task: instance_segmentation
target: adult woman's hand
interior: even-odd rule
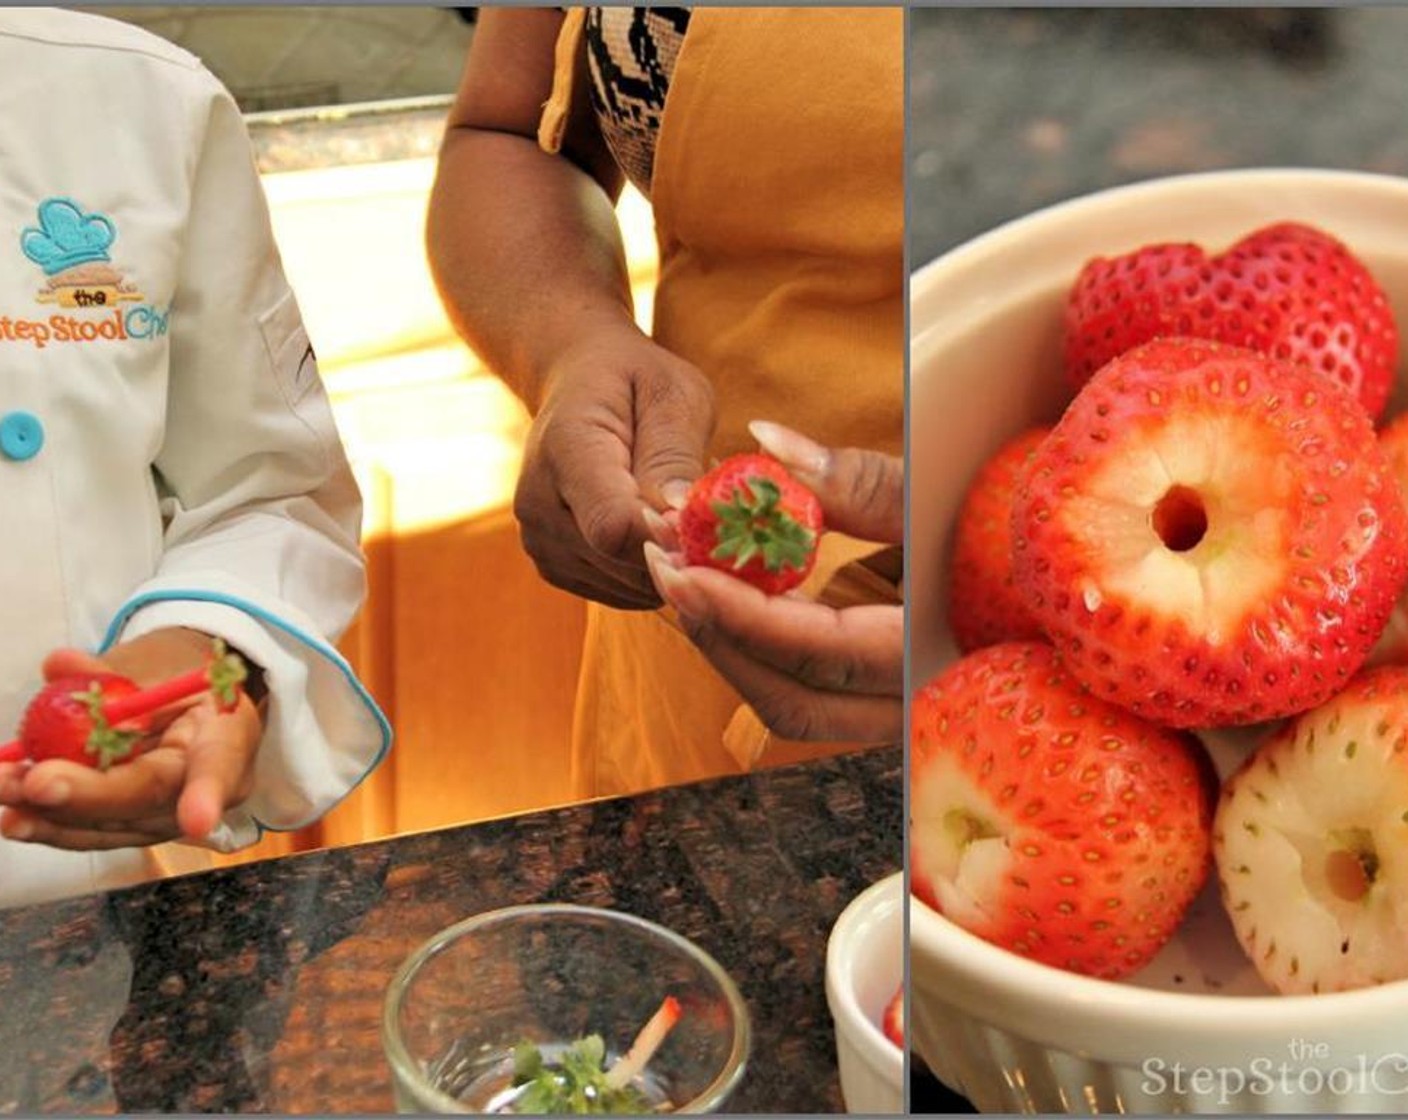
[[[234,712],[221,713],[209,692],[159,712],[153,726],[157,742],[132,761],[101,771],[59,759],[33,765],[0,763],[0,833],[11,839],[77,850],[94,850],[148,845],[181,838],[201,840],[216,827],[226,809],[242,802],[252,789],[254,761],[262,734],[262,720],[248,694],[242,694]],[[159,630],[115,646],[99,658],[77,649],[57,649],[46,658],[42,668],[46,680],[95,672],[117,672],[145,687],[204,664],[209,655],[210,637],[188,630]]]
[[[553,89],[553,64],[562,9],[483,9],[456,100],[451,109],[428,213],[426,249],[448,317],[485,363],[519,395],[534,416],[514,503],[524,546],[548,583],[617,608],[646,609],[660,605],[641,556],[644,541],[663,533],[657,516],[698,473],[714,423],[713,393],[700,370],[651,341],[636,325],[625,248],[614,208],[625,180],[599,131],[588,98],[576,100],[559,153],[544,152],[537,143],[540,114]]]
[[[775,734],[795,740],[889,742],[901,739],[903,724],[903,607],[891,604],[868,604],[836,608],[795,593],[772,597],[727,574],[703,566],[681,567],[682,558],[651,543],[643,546],[656,588],[677,613],[685,633]],[[755,422],[750,428],[764,450],[774,455],[819,496],[829,527],[866,540],[896,545],[903,541],[903,466],[900,458],[858,449],[828,449],[777,424]]]
[[[514,504],[524,546],[545,580],[572,593],[622,609],[651,609],[661,603],[644,565],[642,544],[663,534],[660,510],[681,504],[692,480],[702,473],[705,449],[714,425],[713,390],[699,370],[656,345],[633,328],[610,330],[568,350],[554,366],[545,384],[544,401],[530,432]]]

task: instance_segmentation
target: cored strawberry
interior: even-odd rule
[[[1006,642],[961,658],[915,694],[912,704],[910,775],[912,890],[919,898],[967,930],[1007,949],[1057,967],[1105,978],[1123,977],[1142,967],[1172,935],[1207,876],[1215,778],[1200,744],[1189,734],[1158,728],[1082,690],[1050,645]]]
[[[679,519],[679,536],[687,563],[710,566],[746,580],[769,594],[778,594],[799,585],[812,570],[823,523],[822,509],[815,494],[791,476],[778,460],[759,453],[745,453],[726,458],[694,483]]]
[[[1313,993],[1355,988],[1408,977],[1408,739],[1408,667],[1387,667],[1365,671],[1329,702],[1283,725],[1225,784],[1215,818],[1214,847],[1222,898],[1241,944],[1266,982],[1279,992]]]
[[[146,721],[130,721],[114,727],[101,715],[104,702],[139,693],[136,682],[118,674],[98,673],[93,675],[61,678],[48,682],[27,705],[20,727],[19,740],[26,757],[35,762],[61,759],[104,770],[114,763],[127,760],[139,753]]]
[[[220,711],[229,712],[237,706],[248,671],[243,659],[217,638],[212,644],[212,657],[204,667],[184,673],[143,689],[127,678],[110,672],[51,680],[31,699],[22,718],[17,740],[0,745],[0,762],[66,760],[101,769],[136,758],[155,711],[204,691],[210,691]]]
[[[1068,376],[1077,388],[1112,358],[1156,337],[1197,337],[1252,349],[1278,359],[1296,361],[1335,378],[1355,394],[1373,418],[1382,413],[1393,382],[1399,343],[1397,327],[1385,293],[1369,271],[1342,243],[1323,231],[1298,223],[1280,223],[1257,230],[1220,255],[1208,257],[1200,246],[1187,243],[1156,244],[1119,257],[1093,259],[1083,268],[1069,297],[1065,319],[1065,359]]]
[[[904,993],[902,985],[894,994],[887,1003],[882,1016],[882,1030],[886,1037],[901,1049],[905,1049],[904,1024]]]
[[[1071,672],[1093,691],[1157,723],[1182,727],[1210,727],[1261,722],[1314,707],[1339,689],[1365,661],[1404,583],[1408,519],[1366,414],[1346,390],[1305,368],[1213,343],[1171,338],[1147,344],[1106,365],[1082,390],[1037,453],[1014,504],[1014,578],[1032,612],[1064,655]]]
[[[983,466],[968,489],[956,520],[949,590],[949,623],[956,644],[963,653],[1003,641],[1044,638],[1043,633],[1011,581],[1012,530],[1012,499],[1022,470],[1049,431],[1048,427],[1028,430],[1003,445]]]

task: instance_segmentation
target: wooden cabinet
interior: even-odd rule
[[[339,646],[392,723],[396,738],[390,755],[346,800],[315,825],[294,834],[272,834],[230,863],[502,816],[568,801],[568,745],[585,618],[582,602],[545,584],[522,549],[509,504],[528,418],[503,386],[477,369],[462,347],[452,343],[431,354],[419,352],[406,359],[412,374],[387,358],[376,377],[367,370],[334,395],[334,407],[363,489],[368,591],[365,607]]]
[[[544,584],[520,548],[516,524],[505,509],[471,519],[405,535],[386,535],[369,542],[369,559],[375,585],[366,613],[345,644],[396,728],[397,741],[390,758],[349,801],[325,818],[316,840],[328,844],[480,820],[562,803],[568,799],[567,753],[585,615],[581,602]]]

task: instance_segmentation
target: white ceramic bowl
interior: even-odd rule
[[[1320,996],[1271,996],[1242,954],[1211,887],[1198,901],[1174,941],[1141,974],[1122,984],[1093,980],[1030,962],[970,936],[916,900],[910,904],[910,1040],[915,1051],[945,1083],[986,1112],[1408,1112],[1408,983]],[[1290,218],[1315,224],[1349,244],[1387,289],[1401,327],[1408,328],[1408,180],[1345,172],[1267,169],[1182,176],[1104,192],[1046,209],[993,231],[924,266],[913,278],[910,416],[910,651],[916,687],[957,656],[945,619],[949,531],[970,477],[999,445],[1031,423],[1055,421],[1067,396],[1060,370],[1061,303],[1080,266],[1093,255],[1125,252],[1152,241],[1193,240],[1216,252],[1262,224]],[[1222,770],[1231,761],[1226,742],[1209,742]],[[1389,412],[1400,409],[1402,375]]]
[[[886,1005],[904,980],[904,885],[902,873],[896,873],[872,885],[855,898],[839,916],[828,941],[826,969],[826,995],[835,1026],[837,1055],[843,1099],[849,1112],[872,1115],[902,1113],[905,1105],[903,1052],[884,1035],[879,1025]]]

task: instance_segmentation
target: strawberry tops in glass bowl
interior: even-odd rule
[[[1401,1112],[1408,1108],[1408,980],[1316,995],[1274,995],[1244,952],[1218,897],[1215,871],[1170,940],[1150,962],[1123,980],[1097,979],[1036,962],[971,934],[918,899],[910,898],[910,1038],[914,1050],[944,1082],[986,1112],[1268,1113],[1364,1111]],[[954,530],[969,484],[1000,447],[1030,428],[1056,424],[1074,393],[1062,367],[1065,301],[1084,265],[1094,257],[1116,257],[1159,242],[1196,242],[1213,256],[1256,230],[1284,221],[1312,225],[1347,245],[1383,288],[1399,324],[1408,327],[1408,181],[1357,173],[1271,169],[1221,172],[1152,181],[1060,204],[992,231],[924,267],[913,278],[909,449],[910,531],[908,540],[911,680],[917,690],[961,655],[948,617]],[[1251,729],[1198,733],[1220,773],[1226,776],[1256,740]],[[1404,410],[1402,373],[1391,387],[1381,425]]]
[[[734,982],[710,955],[676,932],[622,911],[560,903],[510,906],[476,915],[439,932],[412,952],[389,983],[383,1010],[382,1038],[398,1112],[419,1114],[694,1113],[721,1111],[743,1077],[751,1046],[750,1012]]]

